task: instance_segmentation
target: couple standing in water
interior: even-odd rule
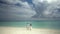
[[[29,30],[32,30],[32,24],[31,23],[27,23],[26,27],[28,31]]]

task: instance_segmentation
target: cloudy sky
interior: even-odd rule
[[[20,20],[24,19],[22,20],[27,19],[38,19],[36,20],[41,19],[39,20],[46,19],[58,19],[59,21],[60,17],[60,0],[0,0],[0,20]]]

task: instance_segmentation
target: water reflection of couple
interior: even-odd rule
[[[27,27],[26,25],[27,30],[32,30],[32,24],[31,23],[27,23]]]

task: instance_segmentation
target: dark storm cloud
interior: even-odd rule
[[[36,13],[30,6],[27,2],[23,2],[18,0],[15,1],[11,0],[6,1],[8,0],[1,0],[0,3],[0,17],[1,15],[0,20],[18,20],[27,18],[27,19],[32,17],[32,16],[36,14]],[[7,3],[4,3],[5,2]]]
[[[33,17],[37,18],[44,17],[42,13],[44,12],[42,11],[45,11],[47,9],[48,3],[45,2],[41,3],[42,2],[38,3],[39,4],[35,5],[35,9],[37,14],[34,16]]]
[[[47,1],[35,0],[0,0],[0,17],[1,15],[0,20],[14,20],[18,19],[16,20],[25,19],[31,19],[29,18],[36,19],[58,19],[56,20],[60,19],[60,2],[54,2],[52,3]]]
[[[28,3],[32,3],[32,0],[19,0],[24,2],[27,1]]]

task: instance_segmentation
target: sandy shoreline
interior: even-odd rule
[[[60,30],[56,30],[48,29],[43,29],[41,28],[42,29],[37,29],[33,28],[31,31],[27,30],[26,29],[26,28],[14,27],[0,27],[0,34],[60,34]]]

